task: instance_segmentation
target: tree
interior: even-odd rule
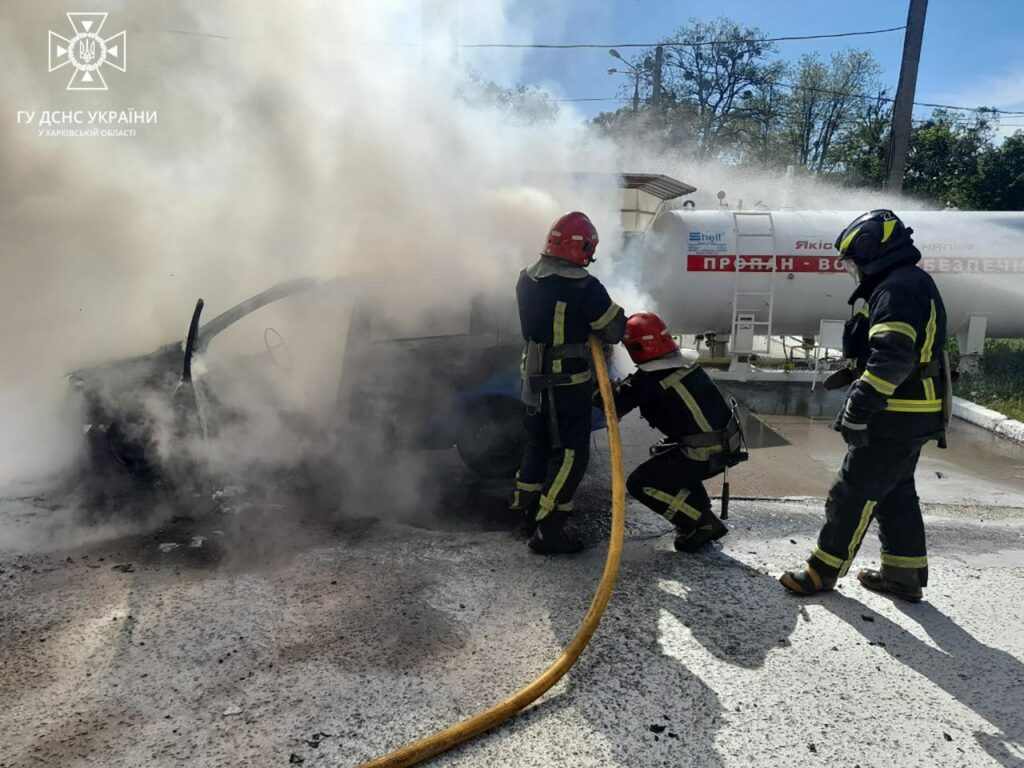
[[[975,208],[978,204],[979,159],[991,142],[994,132],[991,111],[978,110],[969,118],[963,118],[946,110],[936,109],[928,121],[914,128],[910,138],[908,159],[903,191],[940,203],[951,204],[961,208]]]
[[[782,128],[789,108],[790,98],[784,82],[789,77],[789,67],[783,62],[776,62],[765,67],[763,83],[743,96],[738,127],[740,138],[740,154],[746,163],[765,168],[785,165],[789,161],[788,150],[783,141]]]
[[[766,82],[766,58],[774,49],[771,43],[755,42],[767,35],[756,27],[742,28],[730,19],[720,18],[710,22],[694,20],[663,42],[664,60],[662,80],[675,102],[690,102],[696,110],[697,153],[705,158],[729,147],[737,137],[744,99],[748,99]]]
[[[478,108],[495,109],[506,113],[510,119],[522,123],[553,122],[557,117],[559,112],[557,102],[553,101],[548,93],[538,86],[519,84],[509,87],[502,86],[492,81],[485,79],[477,72],[470,70],[457,90],[457,96],[467,103]]]
[[[797,65],[789,118],[789,132],[797,163],[820,172],[834,167],[836,159],[832,152],[833,143],[856,122],[856,116],[866,103],[865,94],[876,91],[879,67],[868,51],[850,50],[834,54],[826,65],[816,53],[803,55]]]
[[[978,156],[978,169],[975,196],[979,208],[987,210],[1024,210],[1024,132],[1018,131],[1003,141],[1001,145],[987,148]]]
[[[856,118],[856,122],[841,138],[834,147],[834,157],[843,170],[840,176],[844,182],[857,186],[880,188],[886,181],[892,117],[891,103],[884,89],[879,91],[874,101],[865,103]]]

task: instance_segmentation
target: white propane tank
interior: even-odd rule
[[[656,308],[676,333],[731,333],[734,301],[745,310],[756,304],[759,322],[770,315],[772,335],[814,336],[822,319],[846,320],[851,316],[847,300],[855,286],[835,256],[834,242],[840,231],[864,211],[687,211],[665,211],[656,219],[639,251],[641,284],[656,302]],[[972,315],[987,317],[987,336],[1024,337],[1024,213],[910,211],[898,214],[913,231],[913,238],[923,257],[919,265],[934,276],[947,308],[949,333],[956,333]],[[759,326],[756,332],[764,334],[767,326]]]

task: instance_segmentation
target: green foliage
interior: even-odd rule
[[[988,148],[980,154],[978,161],[975,200],[979,208],[990,210],[1024,210],[1024,132],[1018,131],[1000,145]]]
[[[994,131],[990,117],[983,111],[976,113],[976,117],[966,124],[959,122],[957,116],[943,110],[935,110],[931,119],[914,129],[911,136],[904,188],[906,192],[942,203],[949,203],[961,208],[973,208],[977,206],[977,193],[980,158],[990,146]]]
[[[973,374],[963,374],[954,388],[959,396],[993,409],[1015,419],[1024,421],[1024,339],[987,339],[980,372]]]
[[[826,60],[817,54],[807,54],[793,64],[773,58],[773,46],[752,41],[769,36],[763,29],[742,27],[725,17],[710,21],[693,20],[663,40],[662,94],[659,105],[652,104],[655,49],[643,50],[629,62],[631,77],[621,86],[620,94],[630,99],[637,84],[641,100],[636,111],[631,106],[598,116],[592,121],[604,134],[629,145],[651,146],[766,169],[793,165],[847,185],[881,188],[885,182],[890,149],[891,101],[880,83],[880,68],[870,52],[854,50],[839,51]],[[1024,131],[996,143],[997,114],[982,107],[968,114],[939,110],[911,130],[904,191],[939,206],[989,210],[1024,210]]]

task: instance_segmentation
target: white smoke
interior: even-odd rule
[[[476,109],[457,97],[464,75],[451,53],[450,3],[365,0],[345,3],[176,0],[164,3],[114,2],[74,10],[109,12],[103,35],[128,30],[128,72],[106,71],[109,92],[65,92],[68,71],[46,72],[46,30],[67,34],[66,4],[48,0],[11,0],[0,25],[6,72],[0,88],[0,173],[4,180],[0,213],[1,302],[7,311],[0,335],[3,378],[0,382],[0,484],[50,474],[73,456],[75,419],[62,417],[62,374],[83,365],[146,351],[184,336],[196,297],[206,299],[204,319],[281,280],[305,276],[356,276],[385,298],[385,311],[412,326],[430,309],[483,292],[510,291],[517,270],[533,258],[551,221],[566,208],[586,209],[605,233],[618,225],[613,178],[606,186],[575,184],[569,172],[616,170],[611,148],[587,136],[577,115],[564,111],[554,124],[512,125],[501,112]],[[137,137],[48,137],[14,119],[20,111],[157,110],[159,124],[135,126]],[[522,39],[529,31],[510,28],[500,1],[475,3],[459,20],[463,39]],[[339,348],[345,325],[328,320],[302,338],[287,339],[294,352]],[[279,424],[268,416],[239,443],[249,452],[282,449]],[[423,46],[398,47],[391,42],[417,42]]]

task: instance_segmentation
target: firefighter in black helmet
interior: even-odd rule
[[[625,325],[625,312],[611,299],[603,285],[585,269],[593,260],[598,241],[597,231],[587,216],[579,211],[567,213],[551,226],[541,258],[520,274],[516,289],[522,333],[526,344],[523,357],[523,396],[527,442],[516,479],[512,508],[523,515],[522,529],[533,551],[543,554],[573,553],[583,550],[582,542],[567,535],[563,526],[573,507],[573,496],[588,466],[591,426],[591,395],[594,383],[590,367],[589,334],[594,333],[605,343],[617,343],[622,337]]]
[[[834,388],[851,383],[844,406],[834,425],[848,444],[847,456],[826,500],[826,521],[804,569],[786,572],[779,581],[793,593],[804,594],[832,590],[838,578],[846,574],[872,519],[878,520],[882,570],[861,569],[857,578],[868,589],[886,592],[914,602],[919,601],[928,576],[924,525],[913,479],[923,444],[937,438],[943,447],[951,400],[951,375],[946,350],[946,312],[933,278],[916,266],[921,257],[908,229],[891,210],[874,210],[855,219],[836,239],[837,254],[858,284],[848,303],[866,302],[845,326],[844,355],[854,366],[831,376],[826,386]]]

